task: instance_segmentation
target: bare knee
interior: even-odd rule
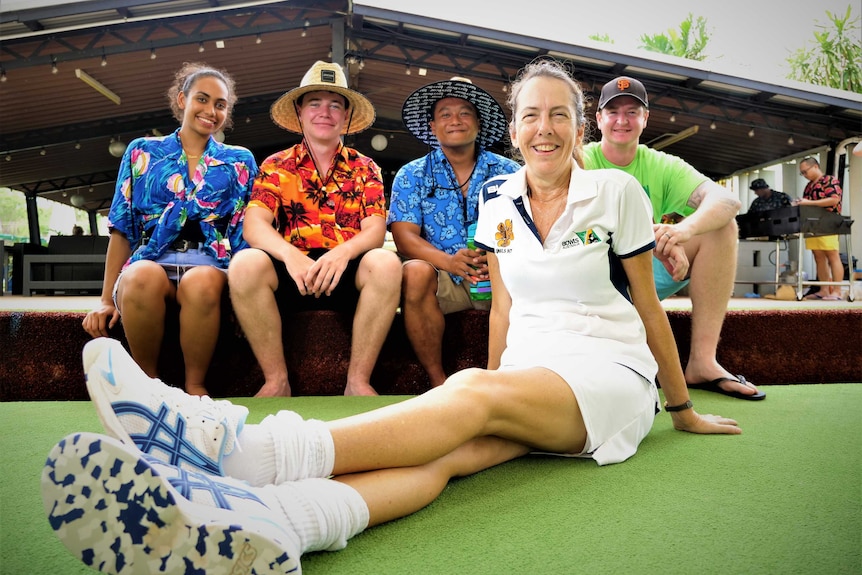
[[[138,261],[133,264],[123,271],[118,289],[118,297],[123,300],[146,301],[158,299],[164,299],[173,292],[173,285],[168,279],[164,270],[160,265],[150,261]]]
[[[369,285],[373,285],[386,291],[399,292],[401,287],[402,269],[400,260],[394,252],[381,248],[375,248],[363,255],[360,262],[356,278],[357,286],[360,290]]]
[[[208,309],[218,309],[226,283],[226,275],[222,270],[209,266],[201,266],[187,272],[180,281],[177,290],[177,299],[181,305],[191,305]]]
[[[448,377],[442,387],[446,388],[446,393],[453,394],[453,398],[464,401],[475,408],[477,414],[481,413],[487,420],[491,412],[491,408],[495,395],[495,390],[499,390],[498,383],[492,381],[488,371],[480,368],[468,368],[459,371]]]
[[[402,268],[402,292],[405,305],[416,304],[420,302],[426,301],[433,297],[436,301],[437,281],[437,272],[435,268],[426,262],[422,261],[406,262]]]
[[[255,248],[250,248],[239,251],[231,257],[228,274],[228,283],[233,298],[245,293],[254,291],[263,285],[267,285],[274,291],[277,287],[277,280],[272,261],[267,253]]]

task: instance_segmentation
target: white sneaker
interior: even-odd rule
[[[151,455],[160,461],[189,470],[223,476],[222,458],[231,452],[248,414],[248,409],[223,400],[215,401],[208,397],[193,396],[146,375],[116,339],[98,338],[87,343],[82,351],[88,391],[101,421],[107,432],[122,441],[134,444],[144,453]]]
[[[50,524],[64,545],[80,560],[93,569],[118,575],[149,575],[153,573],[262,574],[301,574],[299,538],[279,509],[269,508],[258,496],[257,490],[235,480],[220,478],[167,465],[141,453],[133,446],[103,435],[80,433],[67,436],[51,450],[41,476],[43,504]]]

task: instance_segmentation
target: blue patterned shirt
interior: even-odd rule
[[[155,260],[164,253],[186,225],[198,225],[203,235],[207,251],[218,260],[219,267],[227,268],[232,253],[248,246],[241,235],[244,212],[258,168],[253,156],[246,148],[222,144],[210,138],[192,179],[188,175],[188,162],[180,141],[178,128],[172,135],[156,138],[137,138],[129,144],[120,165],[115,193],[109,215],[109,227],[124,234],[134,249],[145,230],[149,240],[132,254],[130,262],[142,259]]]
[[[435,148],[430,153],[403,166],[396,175],[393,184],[387,223],[406,222],[420,225],[420,236],[438,249],[448,254],[453,254],[466,247],[468,225],[478,219],[478,197],[483,183],[492,177],[517,171],[521,167],[518,163],[486,150],[481,151],[477,159],[475,168],[471,176],[466,201],[459,188],[455,173],[441,149]],[[459,284],[463,281],[462,277],[450,273],[454,283]]]

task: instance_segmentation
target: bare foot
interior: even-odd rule
[[[370,384],[348,384],[345,389],[344,396],[374,396],[379,395]]]
[[[291,391],[289,383],[280,384],[273,382],[266,382],[255,395],[254,397],[291,397]]]

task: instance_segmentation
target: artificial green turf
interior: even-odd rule
[[[862,574],[862,417],[862,384],[824,385],[763,386],[769,396],[762,402],[746,402],[696,390],[691,393],[698,410],[737,418],[745,432],[735,437],[701,437],[673,431],[668,414],[661,414],[637,455],[625,463],[599,468],[592,461],[530,456],[452,483],[431,506],[407,518],[368,530],[353,539],[343,552],[310,554],[302,559],[306,575],[335,574],[570,573]],[[0,571],[5,574],[82,574],[91,572],[67,552],[48,526],[39,494],[39,478],[46,454],[54,443],[72,431],[101,431],[97,417],[87,402],[0,403]],[[289,399],[238,399],[251,408],[250,423],[287,405],[308,417],[330,419],[402,399],[395,397],[370,398],[306,397]]]

